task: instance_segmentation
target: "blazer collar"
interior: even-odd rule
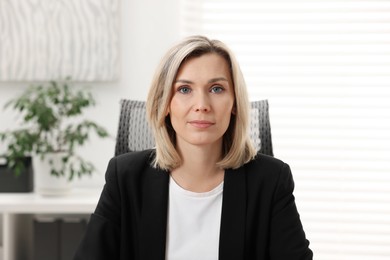
[[[219,257],[220,260],[229,259],[244,259],[245,224],[246,214],[246,179],[243,166],[241,168],[234,170],[229,169],[225,171],[224,187],[223,196],[221,225],[220,234]]]
[[[142,183],[142,201],[140,239],[140,259],[165,259],[166,240],[169,187],[169,173],[167,172],[148,167],[144,174],[144,179]],[[236,170],[226,170],[225,173],[220,234],[219,257],[220,260],[229,259],[244,259],[244,254],[246,198],[246,178],[242,167]]]
[[[141,221],[140,236],[140,259],[165,259],[166,237],[167,222],[169,183],[169,174],[168,172],[156,169],[149,166],[143,174],[142,189]]]

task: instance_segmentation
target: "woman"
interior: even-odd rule
[[[76,254],[75,259],[183,259],[187,260],[196,259],[273,259],[300,260],[312,259],[312,253],[308,245],[295,204],[293,193],[294,183],[288,165],[277,159],[256,153],[247,134],[249,121],[249,103],[243,76],[233,54],[222,42],[195,35],[185,39],[170,50],[163,59],[155,75],[147,100],[147,116],[155,137],[156,149],[120,155],[110,161],[106,175],[106,183],[96,209],[90,220],[86,234]]]

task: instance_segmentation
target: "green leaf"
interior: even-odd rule
[[[79,117],[83,115],[85,109],[95,105],[95,101],[91,93],[85,88],[77,88],[71,85],[70,76],[63,81],[52,81],[28,87],[21,95],[8,101],[4,106],[5,109],[12,109],[19,114],[22,121],[19,127],[14,130],[0,133],[0,141],[6,145],[7,149],[5,155],[15,173],[21,172],[21,167],[17,159],[27,155],[34,154],[40,157],[44,158],[46,154],[58,151],[63,151],[67,154],[61,161],[62,164],[60,169],[51,168],[51,173],[57,176],[66,175],[71,179],[76,175],[81,176],[87,174],[92,174],[94,168],[92,164],[85,161],[74,154],[76,148],[84,145],[89,139],[92,133],[102,138],[107,137],[108,133],[103,127],[92,121],[86,120],[80,122]]]

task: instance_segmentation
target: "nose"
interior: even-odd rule
[[[197,95],[194,106],[194,110],[197,112],[209,112],[210,110],[210,103],[208,99],[207,95],[202,93],[202,94]]]

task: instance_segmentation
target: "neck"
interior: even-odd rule
[[[196,146],[186,145],[185,147],[181,146],[177,148],[182,158],[182,165],[172,171],[171,174],[174,180],[184,189],[196,192],[203,192],[208,191],[219,185],[223,180],[224,174],[224,170],[218,167],[216,164],[221,158],[221,147],[215,145],[211,146]]]

